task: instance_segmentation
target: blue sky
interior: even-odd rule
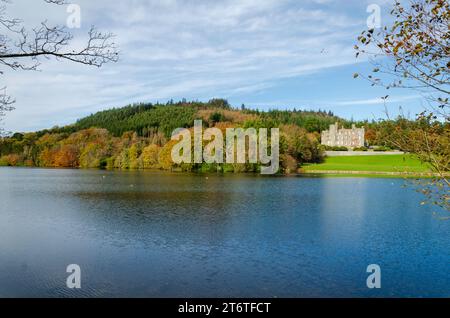
[[[363,58],[355,59],[353,48],[357,35],[367,27],[367,5],[379,4],[382,10],[381,23],[388,23],[391,0],[220,0],[216,1],[192,0],[141,0],[97,1],[80,0],[71,2],[81,5],[81,29],[74,29],[75,45],[81,44],[87,29],[93,24],[116,34],[121,53],[120,62],[97,69],[85,66],[43,59],[40,72],[5,72],[0,84],[8,86],[8,92],[16,98],[16,109],[5,118],[4,129],[11,131],[29,131],[67,124],[96,111],[135,102],[164,102],[170,99],[206,100],[219,97],[228,99],[233,105],[267,109],[271,108],[324,109],[349,119],[376,119],[384,116],[385,107],[380,97],[389,93],[390,98],[387,106],[391,115],[398,113],[399,106],[413,117],[421,108],[421,97],[414,92],[405,90],[394,90],[387,92],[381,88],[375,88],[362,79],[353,79],[354,72],[368,72],[371,65]],[[8,8],[10,15],[22,18],[29,28],[46,19],[53,24],[65,24],[68,16],[65,6],[57,7],[37,1],[15,0]]]

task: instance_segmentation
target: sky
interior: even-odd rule
[[[386,92],[384,88],[373,87],[363,79],[353,79],[355,72],[369,73],[371,65],[364,57],[356,59],[353,47],[360,32],[367,29],[368,5],[377,4],[381,7],[381,25],[388,24],[391,1],[386,0],[122,0],[72,0],[81,10],[81,28],[73,30],[75,45],[82,43],[90,26],[95,24],[100,30],[114,32],[120,51],[120,59],[117,63],[107,64],[100,69],[74,63],[43,59],[39,71],[6,71],[0,78],[0,87],[6,86],[9,94],[16,99],[15,109],[4,118],[3,128],[8,131],[31,131],[65,125],[97,111],[138,102],[163,102],[182,99],[206,101],[212,98],[226,98],[234,107],[244,104],[249,108],[270,109],[295,109],[330,110],[343,118],[359,120],[384,118],[386,106],[391,115],[397,114],[400,106],[405,114],[413,116],[422,109],[422,97],[411,91],[399,89]],[[7,8],[8,16],[22,18],[26,27],[31,28],[46,20],[51,24],[65,25],[68,18],[67,6],[48,5],[44,1],[14,0]],[[390,94],[386,105],[380,97]]]

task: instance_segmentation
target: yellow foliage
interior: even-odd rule
[[[176,141],[171,140],[162,148],[160,152],[158,157],[159,165],[160,168],[166,170],[170,170],[174,164],[172,160],[172,154],[171,154],[173,146],[178,142]]]
[[[145,169],[159,168],[158,161],[159,155],[161,151],[161,147],[158,146],[154,144],[152,144],[144,148],[144,149],[141,156],[141,160],[143,165],[144,170]]]

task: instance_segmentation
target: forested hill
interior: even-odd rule
[[[260,164],[188,164],[176,165],[171,158],[171,151],[174,144],[171,140],[171,134],[177,128],[192,128],[195,119],[202,119],[205,127],[216,127],[222,130],[231,127],[280,128],[280,163],[282,171],[297,171],[299,164],[310,162],[320,162],[323,157],[323,150],[320,146],[320,131],[328,128],[329,124],[339,121],[344,124],[350,124],[328,112],[271,110],[265,112],[247,109],[244,105],[239,109],[231,107],[226,100],[215,99],[208,102],[184,102],[161,104],[138,104],[116,109],[102,111],[83,118],[71,125],[25,134],[18,133],[6,138],[0,138],[0,166],[21,166],[128,169],[171,169],[233,172],[257,172],[260,168]]]
[[[222,99],[214,99],[207,102],[170,102],[166,104],[135,104],[120,108],[115,108],[98,112],[79,120],[75,124],[38,132],[39,135],[47,133],[72,133],[77,131],[94,127],[106,129],[115,136],[121,136],[126,132],[135,132],[140,136],[146,137],[157,132],[169,137],[174,129],[182,127],[192,127],[194,119],[202,119],[211,126],[219,122],[228,122],[245,127],[277,127],[281,125],[296,125],[310,132],[319,132],[328,129],[329,125],[337,121],[345,123],[345,121],[335,116],[331,112],[319,111],[289,110],[275,110],[263,111],[248,109],[242,106],[238,109],[231,107],[227,101]]]
[[[317,163],[323,160],[325,148],[320,144],[320,132],[336,121],[347,127],[353,123],[334,116],[330,111],[278,110],[261,111],[249,109],[243,106],[239,109],[231,107],[226,100],[216,99],[205,103],[199,102],[184,102],[161,104],[138,104],[116,109],[102,111],[83,118],[71,125],[29,133],[16,133],[9,137],[0,137],[0,166],[24,166],[125,169],[161,169],[168,170],[179,169],[187,171],[258,172],[261,167],[259,163],[221,164],[177,164],[172,161],[171,154],[175,141],[171,141],[171,134],[177,128],[192,127],[195,119],[202,119],[205,127],[215,127],[225,132],[227,128],[237,127],[248,128],[280,128],[280,172],[294,172],[305,163]],[[430,123],[399,118],[395,121],[355,123],[366,128],[366,142],[372,145],[379,145],[389,147],[395,146],[392,141],[393,134],[401,132],[400,137],[407,133],[414,140],[423,135],[421,131],[422,127],[433,127],[433,134],[427,136],[427,147],[434,147],[448,163],[446,136],[448,130],[447,125],[438,122]]]

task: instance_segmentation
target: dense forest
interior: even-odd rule
[[[129,131],[137,132],[138,136],[147,137],[156,131],[169,138],[174,129],[182,127],[187,128],[192,126],[195,119],[202,119],[212,125],[218,122],[229,122],[243,126],[259,126],[268,128],[283,125],[296,125],[310,132],[317,132],[328,128],[329,124],[339,121],[346,122],[329,112],[301,111],[294,110],[290,111],[270,110],[266,112],[256,110],[246,109],[244,105],[239,109],[233,109],[225,99],[213,99],[206,103],[181,101],[175,103],[171,100],[166,104],[136,104],[99,112],[79,120],[75,124],[59,128],[38,132],[38,134],[49,133],[72,133],[80,130],[94,127],[107,129],[111,134],[118,137]]]
[[[320,143],[320,132],[336,121],[348,128],[353,122],[339,118],[329,111],[277,110],[261,111],[247,108],[243,105],[239,108],[234,108],[224,99],[214,99],[207,102],[170,101],[166,104],[137,104],[101,111],[81,119],[71,125],[29,133],[16,133],[0,139],[0,165],[7,166],[65,167],[82,168],[135,169],[151,169],[238,172],[255,172],[259,170],[259,164],[185,164],[178,166],[171,161],[171,149],[175,143],[169,139],[176,128],[191,128],[195,119],[202,119],[205,127],[216,127],[222,130],[233,127],[280,128],[280,165],[283,172],[294,172],[304,163],[322,162],[324,150]],[[372,144],[389,146],[388,135],[382,128],[381,124],[374,122],[358,122],[357,125],[366,127],[366,140]]]

